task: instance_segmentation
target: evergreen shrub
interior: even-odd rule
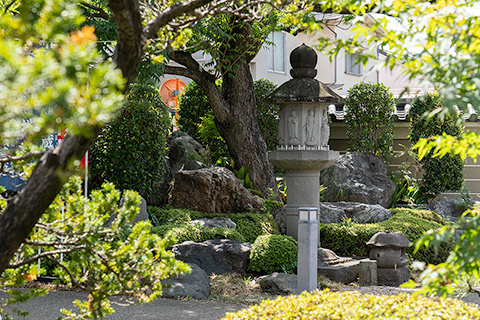
[[[281,235],[262,235],[257,238],[253,244],[252,250],[250,254],[250,260],[248,270],[259,273],[268,274],[276,272],[283,272],[292,273],[296,272],[298,245],[296,240],[289,236]]]
[[[171,121],[166,107],[161,100],[160,93],[154,86],[134,84],[127,95],[125,104],[117,118],[104,128],[89,152],[89,183],[91,188],[100,188],[105,181],[112,182],[119,190],[136,190],[150,204],[155,204],[159,201],[157,192],[162,184],[166,159],[166,139]]]
[[[382,83],[368,83],[360,82],[349,89],[345,102],[346,112],[344,121],[346,125],[346,134],[349,141],[349,151],[356,151],[377,156],[387,163],[389,163],[394,154],[393,151],[394,124],[393,113],[395,110],[395,100],[392,93]]]
[[[411,128],[409,138],[414,145],[421,138],[427,138],[445,133],[454,136],[459,136],[463,131],[464,127],[458,120],[457,115],[448,114],[436,114],[433,116],[426,116],[430,113],[441,108],[443,104],[442,98],[436,94],[428,94],[424,96],[417,98],[409,112]],[[446,191],[457,191],[462,189],[464,177],[463,170],[464,163],[459,155],[450,154],[443,157],[432,157],[430,153],[421,160],[422,168],[424,171],[420,188],[420,193],[427,194],[436,195]]]
[[[453,320],[461,319],[468,320],[480,319],[480,310],[477,306],[454,299],[434,297],[430,298],[420,295],[416,296],[404,293],[397,295],[372,295],[349,291],[337,292],[331,292],[327,289],[322,291],[315,291],[311,293],[305,292],[299,295],[291,295],[287,297],[279,297],[274,300],[264,300],[261,304],[233,313],[228,313],[222,320],[248,319],[285,320],[295,319],[314,320],[320,319],[339,320],[386,319],[405,320],[415,319],[430,320],[436,319]]]
[[[454,249],[454,241],[452,237],[450,242],[443,242],[437,253],[433,248],[423,248],[414,254],[414,244],[426,231],[439,228],[446,224],[437,222],[434,220],[441,221],[434,213],[428,214],[426,210],[422,210],[402,209],[394,209],[392,212],[393,216],[387,220],[377,223],[366,224],[348,223],[320,224],[320,232],[322,247],[330,249],[340,256],[368,256],[368,249],[366,244],[375,233],[388,231],[393,232],[399,232],[405,235],[413,244],[406,249],[410,259],[422,261],[428,263],[436,264],[444,262],[448,256],[450,251]]]
[[[242,235],[244,239],[243,241],[253,243],[258,236],[269,234],[280,234],[278,227],[272,216],[268,214],[260,213],[231,213],[227,214],[215,213],[206,213],[183,209],[174,209],[168,206],[163,208],[149,207],[147,209],[150,215],[154,215],[160,225],[167,224],[173,224],[182,225],[187,224],[192,220],[203,218],[230,218],[237,226],[236,231]],[[193,239],[187,239],[194,241]]]

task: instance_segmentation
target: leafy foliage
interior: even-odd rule
[[[378,156],[388,163],[391,159],[393,155],[393,113],[395,110],[395,100],[393,96],[383,84],[379,83],[366,83],[362,82],[353,86],[348,92],[345,104],[347,110],[345,115],[346,133],[349,143],[349,151],[356,151]]]
[[[424,96],[416,99],[409,113],[411,124],[410,139],[414,144],[418,142],[420,138],[428,138],[445,133],[454,137],[459,136],[463,130],[463,125],[461,125],[457,116],[449,113],[445,114],[439,114],[428,116],[429,113],[441,110],[442,106],[442,97],[432,94],[428,94]],[[421,161],[422,167],[425,171],[421,184],[420,193],[435,195],[450,190],[461,190],[464,176],[463,171],[463,162],[461,157],[451,154],[441,158],[429,154],[424,156]]]
[[[330,224],[320,225],[320,233],[322,246],[329,249],[342,256],[368,256],[368,249],[366,244],[375,233],[384,231],[399,232],[403,234],[414,244],[426,231],[435,230],[446,224],[437,214],[424,210],[400,209],[392,209],[392,217],[382,222],[368,224],[346,223]],[[453,237],[446,242],[438,250],[424,248],[414,253],[414,246],[407,247],[407,252],[412,260],[417,260],[429,263],[440,263],[445,261],[454,246]]]
[[[170,121],[168,114],[157,89],[151,86],[137,84],[132,86],[127,96],[126,103],[120,115],[112,122],[105,127],[92,148],[90,154],[90,180],[93,187],[99,187],[105,180],[113,183],[122,190],[131,189],[138,191],[150,204],[155,204],[159,200],[156,193],[163,180],[166,157],[166,135],[169,129]]]
[[[18,14],[12,15],[6,13],[0,17],[0,28],[2,34],[0,44],[0,122],[2,145],[13,139],[24,138],[26,142],[34,142],[41,138],[68,128],[70,133],[90,136],[95,126],[100,126],[112,119],[123,98],[119,91],[124,85],[120,72],[112,67],[96,49],[94,28],[86,26],[79,30],[68,33],[84,21],[77,9],[76,3],[69,1],[60,1],[54,5],[47,1],[22,1],[18,7]],[[41,43],[56,43],[53,47],[47,49],[37,44]]]
[[[296,319],[340,319],[349,320],[372,319],[394,319],[398,320],[419,319],[460,319],[472,320],[480,317],[480,310],[475,306],[453,299],[429,298],[421,296],[414,296],[405,293],[397,295],[380,295],[376,296],[352,291],[331,292],[327,289],[322,291],[315,291],[311,293],[305,292],[299,295],[291,295],[287,297],[279,297],[274,300],[265,300],[260,304],[239,311],[235,313],[228,313],[224,320],[245,319],[291,320]]]
[[[269,80],[263,78],[258,80],[254,81],[254,85],[257,101],[258,122],[259,122],[260,129],[267,145],[267,150],[275,150],[278,144],[277,130],[279,119],[278,115],[279,111],[279,106],[270,103],[268,98],[277,87]]]
[[[191,82],[187,86],[184,94],[180,96],[179,118],[178,123],[180,130],[184,131],[208,148],[211,154],[212,162],[222,157],[229,157],[228,149],[225,142],[216,129],[213,112],[204,90],[195,82]],[[272,150],[276,147],[278,140],[277,136],[278,116],[279,106],[269,103],[268,96],[273,92],[276,87],[272,82],[266,79],[261,79],[254,81],[254,85],[257,101],[257,108],[259,125],[268,148]],[[221,87],[221,83],[217,82],[217,86]]]
[[[420,276],[421,293],[433,293],[437,292],[443,296],[447,294],[464,294],[470,292],[475,292],[480,295],[476,282],[480,277],[480,213],[477,209],[465,212],[461,218],[455,223],[451,225],[447,225],[437,230],[430,231],[419,239],[414,250],[421,250],[426,247],[432,249],[438,250],[454,235],[457,230],[461,230],[462,232],[455,246],[450,252],[445,262],[437,265],[417,265],[418,268],[424,270]],[[415,282],[411,281],[408,286],[416,286]],[[466,286],[462,292],[458,291],[462,286]]]
[[[289,236],[279,235],[262,235],[257,238],[253,244],[252,250],[250,254],[250,261],[248,267],[249,270],[259,273],[270,274],[274,272],[287,272],[291,273],[295,272],[297,263],[297,248],[298,244],[296,240]]]
[[[30,236],[20,248],[6,271],[1,276],[1,286],[20,285],[37,277],[37,258],[41,257],[50,260],[55,266],[54,275],[58,276],[65,283],[89,292],[89,301],[76,303],[83,317],[102,318],[113,311],[107,299],[113,295],[126,294],[131,296],[131,300],[147,302],[152,300],[162,292],[161,280],[171,277],[176,274],[188,272],[188,266],[175,260],[172,254],[165,249],[173,243],[171,238],[167,236],[163,239],[150,232],[150,222],[138,222],[132,229],[131,224],[138,211],[139,198],[136,192],[126,191],[123,196],[125,201],[123,207],[119,208],[120,192],[110,183],[103,185],[101,190],[92,191],[90,200],[82,195],[82,180],[76,176],[70,180],[39,222]],[[61,254],[68,255],[68,259],[62,259]],[[73,317],[74,313],[70,311],[66,314]],[[37,248],[41,248],[40,255]]]

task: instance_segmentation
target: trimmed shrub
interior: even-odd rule
[[[259,273],[270,274],[274,272],[279,272],[294,273],[296,270],[297,260],[298,244],[296,240],[289,236],[279,235],[262,235],[257,238],[253,244],[252,250],[250,254],[250,260],[248,270]]]
[[[259,213],[241,213],[227,214],[205,213],[196,212],[192,214],[192,219],[208,218],[212,218],[216,217],[221,218],[228,218],[235,222],[237,226],[236,230],[244,236],[246,242],[253,243],[259,236],[272,234],[276,235],[280,234],[278,227],[272,216],[270,215]]]
[[[393,150],[394,123],[393,114],[395,110],[395,100],[392,93],[382,83],[368,83],[360,82],[349,89],[345,102],[346,112],[344,121],[346,125],[346,134],[349,141],[349,151],[356,151],[373,155],[378,156],[388,164],[394,155]]]
[[[417,210],[395,209],[392,217],[382,222],[373,224],[340,223],[336,224],[320,224],[321,243],[323,247],[333,250],[337,254],[341,256],[368,256],[368,249],[366,244],[375,233],[389,231],[402,233],[414,244],[426,231],[439,228],[444,224],[422,218],[419,216],[431,216],[421,210],[420,213],[411,213]],[[437,253],[433,248],[423,248],[414,254],[414,245],[409,246],[406,251],[411,259],[433,264],[437,264],[445,261],[448,256],[450,251],[455,247],[453,237],[450,242],[442,244]],[[433,219],[438,219],[432,214]]]
[[[261,304],[233,313],[228,313],[222,320],[247,319],[276,319],[280,320],[297,319],[359,320],[364,319],[394,319],[399,320],[422,319],[437,319],[454,320],[459,319],[472,320],[480,318],[480,309],[476,306],[455,299],[434,297],[430,298],[421,295],[415,296],[409,294],[389,295],[381,295],[377,296],[350,291],[338,292],[331,292],[327,289],[322,291],[315,291],[311,293],[305,292],[299,295],[291,295],[287,297],[279,297],[274,300],[264,300]]]
[[[262,199],[263,205],[265,210],[263,211],[267,214],[271,214],[271,213],[276,210],[284,207],[284,203],[282,202],[271,200],[266,199]]]
[[[228,214],[208,213],[198,212],[190,210],[180,209],[174,209],[168,206],[163,208],[151,207],[147,208],[149,214],[154,216],[157,221],[160,226],[164,224],[187,224],[192,220],[203,218],[229,218],[238,225],[236,231],[244,237],[244,241],[252,243],[255,241],[258,236],[268,234],[280,234],[276,223],[271,215],[259,213],[232,213]],[[194,241],[196,240],[190,239],[188,239]]]
[[[153,221],[155,226],[159,226],[167,224],[188,224],[192,220],[191,215],[191,211],[179,209],[175,209],[169,206],[161,207],[148,206],[147,211],[152,218],[154,217]]]
[[[428,94],[415,100],[412,107],[409,112],[411,127],[409,138],[414,145],[421,138],[427,138],[445,133],[454,136],[459,136],[462,132],[464,128],[456,115],[446,114],[441,116],[437,114],[429,118],[425,115],[443,107],[443,102],[441,97],[435,94]],[[450,154],[441,158],[439,157],[433,158],[431,155],[433,151],[421,160],[422,168],[424,171],[420,188],[420,194],[427,194],[436,195],[446,191],[457,191],[462,189],[464,177],[463,170],[464,163],[459,155]]]
[[[446,223],[443,217],[436,213],[436,212],[428,210],[417,209],[405,208],[393,208],[389,210],[392,214],[392,215],[396,215],[398,213],[402,213],[415,216],[419,218],[420,218],[438,223],[442,225],[445,225]]]
[[[119,116],[104,128],[96,141],[90,150],[89,157],[89,182],[92,189],[101,187],[104,182],[111,182],[118,188],[122,190],[132,189],[138,191],[143,198],[150,204],[157,204],[160,200],[157,193],[162,183],[166,158],[166,135],[171,122],[166,108],[161,99],[159,91],[153,86],[134,84],[128,94],[126,102]]]
[[[168,224],[152,228],[152,232],[157,234],[162,237],[164,237],[168,234],[172,236],[175,240],[175,243],[180,243],[188,241],[200,242],[213,239],[228,239],[238,241],[245,242],[244,236],[237,231],[232,229],[226,228],[211,228],[205,227],[198,225],[193,226],[188,224]]]

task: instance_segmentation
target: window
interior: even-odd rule
[[[346,60],[345,69],[345,73],[361,76],[363,71],[362,64],[357,62],[359,55],[357,54],[348,54],[347,52],[345,56]]]
[[[268,69],[269,71],[285,73],[285,61],[284,52],[285,34],[278,32],[270,33],[267,39],[272,45],[267,46],[268,54]]]

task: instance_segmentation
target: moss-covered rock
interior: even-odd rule
[[[209,228],[197,225],[193,226],[188,224],[167,224],[161,226],[152,228],[152,232],[164,237],[168,234],[172,235],[175,239],[175,243],[181,243],[185,241],[189,241],[200,242],[208,240],[217,239],[228,239],[232,240],[245,242],[244,236],[237,231],[232,229],[224,228]]]
[[[444,225],[446,223],[443,217],[436,213],[436,212],[428,210],[417,209],[405,208],[394,208],[389,210],[394,215],[400,213],[408,214],[411,215],[427,220],[439,223],[439,224]]]
[[[261,235],[255,241],[250,256],[250,262],[248,268],[251,271],[265,274],[269,274],[275,272],[281,272],[292,273],[296,271],[298,245],[297,241],[290,236],[278,235]]]
[[[206,213],[183,209],[174,209],[168,206],[163,208],[153,207],[148,207],[147,209],[153,220],[155,219],[154,224],[158,226],[169,224],[177,224],[182,225],[187,224],[192,220],[203,218],[227,218],[235,222],[237,226],[236,231],[242,235],[244,239],[243,241],[253,243],[258,236],[269,234],[280,234],[276,223],[271,215],[262,213],[230,213],[226,214],[216,213]],[[189,239],[188,240],[196,241],[197,240]]]
[[[435,222],[444,220],[431,211],[406,209],[394,209],[392,211],[393,217],[379,223],[371,224],[358,224],[351,222],[347,222],[335,224],[326,224],[320,226],[320,231],[322,247],[330,249],[340,256],[368,256],[368,250],[366,243],[375,233],[388,231],[393,232],[399,232],[405,235],[413,244],[406,249],[410,259],[422,261],[428,263],[438,264],[445,261],[449,253],[454,247],[454,242],[453,237],[449,243],[443,243],[437,253],[433,248],[423,248],[414,254],[414,243],[421,237],[424,232],[441,227],[445,222],[441,223]]]
[[[265,300],[260,304],[241,310],[236,313],[228,313],[224,320],[240,319],[244,320],[253,319],[285,320],[292,319],[310,319],[315,320],[319,319],[340,320],[383,319],[392,319],[401,320],[420,319],[424,320],[437,319],[453,320],[460,319],[471,320],[480,318],[480,308],[455,299],[429,298],[422,296],[413,296],[408,294],[376,296],[347,291],[343,292],[331,292],[327,289],[323,291],[316,291],[312,293],[306,293],[296,296],[280,297],[274,300]]]

